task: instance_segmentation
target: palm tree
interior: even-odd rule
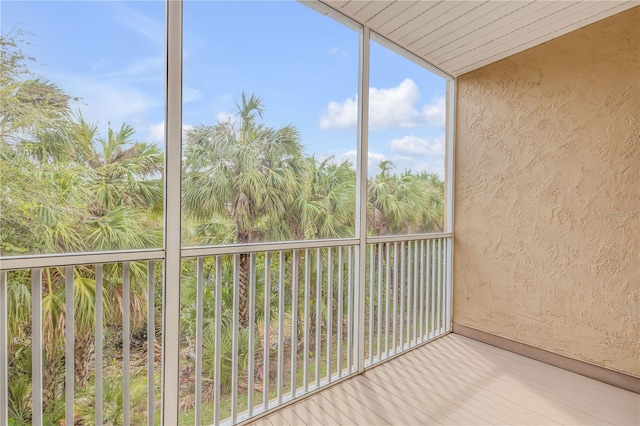
[[[161,152],[156,146],[132,141],[133,129],[124,124],[119,131],[109,130],[107,139],[99,138],[96,125],[89,124],[80,117],[63,131],[54,133],[42,133],[32,142],[22,144],[18,153],[29,161],[32,172],[40,186],[50,190],[41,195],[32,215],[32,226],[37,230],[40,242],[35,246],[48,252],[93,251],[97,250],[143,248],[159,246],[161,239],[161,228],[151,220],[162,208],[162,186],[159,177],[163,161]],[[63,355],[60,351],[67,303],[64,299],[64,271],[54,268],[44,270],[43,291],[44,342],[46,357],[45,368],[49,370],[45,380],[45,404],[55,400],[57,392],[59,361]],[[88,379],[90,356],[93,346],[95,279],[93,267],[79,267],[74,271],[75,335],[75,373],[77,382],[81,385]],[[105,313],[117,318],[122,311],[122,269],[120,265],[109,265],[105,268],[104,289]],[[134,321],[144,316],[135,308],[145,304],[144,266],[131,263],[132,312]],[[107,317],[105,323],[120,325],[117,319]],[[121,309],[109,309],[116,305]]]
[[[368,196],[368,219],[369,227],[368,231],[376,235],[408,234],[438,231],[442,229],[444,213],[443,202],[443,184],[435,174],[421,173],[416,175],[410,171],[406,171],[400,175],[390,174],[394,166],[391,161],[382,161],[379,166],[381,171],[369,181]],[[379,256],[386,260],[386,248],[383,244],[379,249],[374,248],[374,261],[377,265]],[[403,286],[402,280],[396,285]],[[392,263],[391,268],[396,268]]]
[[[395,192],[396,188],[396,177],[389,172],[394,166],[393,162],[389,161],[381,161],[379,165],[380,171],[369,183],[369,205],[367,210],[368,214],[368,222],[374,235],[385,235],[389,232],[389,228],[394,228],[405,219],[403,218],[407,213],[405,207],[397,197]]]
[[[125,124],[117,131],[109,128],[107,138],[98,137],[97,125],[88,123],[80,116],[63,131],[39,135],[38,142],[26,147],[40,164],[50,165],[52,171],[40,174],[41,178],[56,182],[57,192],[65,202],[60,204],[72,207],[73,211],[80,213],[71,224],[44,209],[39,217],[50,218],[43,226],[43,235],[50,240],[47,245],[63,251],[86,250],[117,250],[160,246],[162,229],[148,218],[162,211],[162,184],[159,178],[163,162],[161,150],[154,145],[133,141],[134,128]],[[81,385],[89,375],[90,354],[93,347],[92,331],[94,314],[95,280],[93,268],[75,270],[74,287],[76,310],[75,360],[76,378]],[[50,273],[46,281],[43,305],[52,331],[49,342],[51,347],[61,338],[61,333],[55,332],[56,326],[64,321],[64,284],[61,273]],[[112,305],[121,307],[122,293],[122,278],[120,265],[110,265],[105,271],[105,300]],[[139,265],[131,264],[132,280],[132,307],[144,305],[145,289],[142,278],[145,274]],[[122,309],[113,311],[115,315]],[[107,317],[107,322],[115,322]]]
[[[201,224],[220,224],[220,218],[226,218],[233,227],[234,242],[241,244],[265,240],[270,241],[291,239],[292,232],[285,219],[296,199],[299,183],[302,148],[298,132],[292,125],[276,129],[264,126],[258,120],[263,114],[262,101],[254,95],[247,98],[243,93],[235,119],[213,125],[200,125],[188,132],[185,153],[183,201],[187,217]],[[243,327],[248,325],[247,290],[249,268],[249,256],[241,253],[239,264],[240,322]]]
[[[109,127],[107,139],[99,137],[97,125],[88,123],[80,115],[63,130],[37,134],[35,140],[22,143],[2,156],[2,178],[6,167],[22,185],[11,185],[11,194],[0,197],[2,207],[12,207],[15,213],[3,209],[2,223],[13,224],[29,236],[28,228],[36,232],[35,241],[28,251],[63,252],[127,249],[157,247],[161,245],[161,226],[152,221],[162,215],[163,192],[161,176],[163,161],[162,152],[156,145],[133,141],[133,127],[124,124],[117,132]],[[25,244],[23,239],[13,245]],[[3,249],[10,242],[3,241]],[[23,193],[32,197],[22,197]]]
[[[335,164],[332,158],[327,158],[320,161],[314,157],[308,157],[304,159],[299,194],[289,219],[289,226],[294,232],[296,240],[342,238],[353,237],[355,233],[355,197],[356,193],[355,184],[356,179],[354,171],[347,160],[339,164]],[[314,315],[310,315],[308,347],[315,351],[315,338],[316,328],[321,324],[316,324]],[[302,282],[304,270],[304,256],[299,251],[298,264],[299,282]],[[304,332],[302,317],[292,319],[297,322],[297,329],[300,335],[298,342],[304,342],[301,337]],[[310,296],[310,308],[313,313],[316,308],[316,303],[322,304],[322,300],[317,301],[314,290]],[[299,303],[299,312],[303,312],[304,306],[304,297],[293,303]],[[312,275],[315,276],[317,266],[312,261]],[[325,311],[326,305],[321,307]]]
[[[418,182],[423,190],[423,198],[426,204],[423,213],[421,225],[423,228],[423,232],[440,232],[444,230],[444,183],[437,174],[433,173],[422,172],[414,175],[414,179]]]
[[[163,154],[156,145],[140,142],[133,140],[134,128],[124,123],[117,132],[109,127],[106,139],[98,136],[97,124],[88,123],[80,115],[63,136],[63,140],[72,141],[66,144],[74,146],[72,161],[88,168],[89,172],[83,177],[91,197],[88,209],[92,217],[103,217],[121,207],[126,207],[132,210],[142,210],[159,216],[162,212],[163,190],[160,174],[163,166]],[[129,248],[137,247],[141,241],[129,241]]]
[[[443,212],[443,187],[436,175],[426,173],[414,174],[410,171],[406,171],[400,175],[391,174],[394,164],[390,161],[383,161],[379,164],[380,172],[369,182],[368,219],[370,230],[374,235],[401,234],[407,234],[425,232],[431,232],[442,229]]]
[[[319,239],[353,237],[355,232],[354,224],[355,218],[355,173],[347,161],[340,164],[334,164],[332,158],[327,158],[319,162],[315,157],[306,157],[303,163],[304,169],[301,178],[300,191],[292,213],[289,217],[290,226],[295,232],[296,239]]]

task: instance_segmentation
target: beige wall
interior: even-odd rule
[[[454,322],[608,368],[640,376],[640,39],[640,6],[629,10],[458,78],[455,201]]]

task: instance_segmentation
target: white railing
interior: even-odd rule
[[[9,339],[10,325],[17,308],[16,288],[30,289],[31,330],[24,334],[33,349],[55,344],[64,346],[64,381],[53,387],[55,399],[64,401],[65,424],[85,421],[101,424],[113,420],[113,409],[122,413],[116,422],[135,425],[141,419],[153,425],[159,417],[160,374],[180,373],[181,422],[200,424],[237,424],[349,376],[449,331],[451,315],[451,234],[434,234],[418,236],[369,238],[362,252],[357,239],[218,247],[184,248],[182,254],[180,366],[162,366],[156,356],[156,324],[165,318],[156,297],[162,289],[163,250],[56,256],[37,256],[3,259],[0,271],[0,423],[7,424],[16,405],[13,387],[16,338]],[[31,405],[31,423],[42,424],[45,405],[52,402],[50,393],[44,401],[43,390],[51,391],[47,351],[32,350],[30,395],[24,400]],[[92,380],[96,392],[88,399],[85,386],[80,397],[76,392],[80,348],[85,351],[81,363],[87,363],[86,349],[75,345],[86,337],[87,312],[92,314]],[[52,292],[57,285],[62,310],[57,314],[64,336],[52,341],[50,328]],[[120,336],[110,336],[105,348],[105,309],[120,309]],[[140,350],[140,330],[145,330],[146,353]],[[146,381],[145,390],[131,389],[132,379],[138,384]],[[360,255],[365,256],[365,271],[358,273]],[[117,402],[113,403],[113,383],[119,383]],[[81,293],[93,289],[94,298]],[[112,377],[121,365],[121,377]],[[87,420],[87,412],[94,412],[91,421]],[[48,300],[43,310],[43,294]]]
[[[354,324],[355,246],[351,240],[326,244],[317,242],[300,249],[264,250],[261,246],[230,255],[201,256],[183,259],[183,263],[195,262],[197,268],[195,370],[193,394],[196,424],[228,422],[235,424],[354,372],[353,343]],[[213,409],[213,418],[203,418],[203,407],[210,403]],[[208,314],[203,309],[207,295],[212,293],[211,310]],[[205,364],[213,366],[213,371],[203,371],[203,361],[208,355],[214,358]],[[221,347],[224,339],[231,340],[231,347],[226,350]],[[210,380],[209,391],[202,392],[206,377]],[[208,403],[202,394],[213,394],[213,400]],[[230,402],[224,407],[220,399],[225,399]],[[225,291],[233,293],[227,297],[222,297]],[[226,378],[222,368],[231,374]],[[225,325],[223,318],[232,319]],[[207,336],[212,337],[207,347]]]
[[[367,338],[365,342],[365,368],[450,331],[450,261],[450,238],[433,238],[391,242],[387,239],[380,239],[368,245],[368,252],[365,329]]]
[[[155,287],[161,282],[156,273],[156,262],[162,262],[162,251],[142,251],[98,254],[20,257],[3,259],[0,274],[0,424],[11,424],[9,412],[25,408],[25,403],[31,403],[31,424],[49,424],[51,420],[44,417],[45,409],[62,402],[66,424],[86,421],[87,412],[92,412],[90,423],[101,424],[114,421],[113,411],[119,412],[123,424],[131,424],[131,374],[146,375],[147,386],[145,411],[150,414],[148,424],[153,425],[156,402],[155,382],[156,364],[154,354],[156,330]],[[118,309],[110,301],[120,302],[121,361],[104,360],[104,327],[105,309]],[[137,306],[146,312],[146,358],[141,365],[131,366],[131,308]],[[10,360],[10,349],[18,345],[31,351],[31,383],[29,395],[17,394],[14,384],[20,380],[15,350]],[[81,370],[87,366],[78,363],[94,365],[93,379],[95,392],[92,398],[76,395],[76,376],[86,379]],[[19,338],[15,329],[11,341],[9,337],[10,325],[23,310],[31,314],[31,329]],[[105,389],[111,389],[115,385],[123,387],[114,404],[113,395],[105,395]],[[113,376],[115,370],[122,376],[115,380],[110,376],[106,382],[104,373],[107,367]],[[63,374],[59,374],[57,362],[60,358],[64,360]],[[137,297],[132,301],[132,282],[136,283]],[[29,285],[30,300],[20,297]],[[73,264],[80,259],[96,262],[88,264]],[[75,341],[81,341],[84,347],[79,352]],[[62,349],[65,355],[59,357],[51,356]],[[85,346],[87,337],[91,338],[89,349]],[[79,412],[86,414],[79,418]]]

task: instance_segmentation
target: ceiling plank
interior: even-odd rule
[[[341,11],[353,17],[358,21],[361,21],[358,17],[358,13],[370,3],[373,1],[357,0],[351,0],[346,4],[342,6]]]
[[[490,1],[486,3],[483,3],[477,8],[449,24],[438,29],[432,36],[420,43],[420,46],[412,46],[414,50],[422,55],[434,51],[443,46],[453,42],[459,38],[474,32],[496,20],[499,15],[509,13],[523,7],[526,3],[511,2],[507,4],[499,2]]]
[[[466,63],[472,63],[484,58],[495,55],[525,43],[531,39],[537,39],[550,32],[554,32],[560,28],[567,26],[567,22],[571,22],[584,19],[602,11],[604,5],[606,10],[608,7],[602,3],[581,2],[552,14],[546,16],[538,20],[529,22],[525,25],[499,33],[497,38],[491,39],[473,51],[468,51],[462,57]],[[571,21],[567,21],[567,16],[571,16]]]
[[[427,34],[423,41],[425,48],[417,52],[424,54],[427,50],[432,49],[443,43],[443,40],[453,40],[457,33],[459,37],[460,28],[464,28],[468,32],[478,27],[482,22],[482,18],[492,13],[502,5],[498,2],[488,1],[483,3],[478,3],[475,9],[471,10],[465,14],[457,17],[452,21],[434,30]]]
[[[559,36],[578,29],[612,15],[621,12],[637,5],[630,1],[626,3],[608,4],[602,1],[593,7],[587,8],[572,16],[573,20],[570,24],[566,25],[566,21],[560,21],[550,24],[545,31],[536,33],[532,32],[523,35],[517,38],[511,46],[506,45],[488,52],[480,60],[473,60],[478,58],[471,58],[467,60],[467,64],[459,68],[451,66],[455,75],[460,75],[479,68],[530,48],[536,45],[543,43]]]
[[[487,3],[475,2],[468,1],[470,2],[457,2],[458,4],[454,7],[442,13],[431,21],[428,26],[404,39],[404,41],[409,46],[421,44],[428,44],[430,34],[443,27],[448,26],[459,18],[472,12],[481,6]],[[455,23],[452,26],[458,27]]]
[[[507,15],[504,15],[489,24],[484,26],[476,31],[467,34],[450,43],[444,45],[427,53],[429,57],[442,63],[451,59],[475,50],[497,38],[503,34],[508,33],[532,22],[558,12],[559,10],[571,8],[577,2],[567,2],[559,1],[557,2],[548,2],[532,3]]]
[[[438,2],[432,1],[421,2],[420,8],[415,11],[416,14],[405,23],[398,27],[392,30],[389,34],[395,40],[401,41],[413,33],[423,31],[436,17],[450,9],[457,6],[456,2],[452,2],[450,3],[442,1]],[[403,45],[406,47],[407,43],[403,41]]]
[[[394,2],[392,6],[387,8],[368,21],[368,24],[376,28],[378,32],[387,32],[389,28],[394,29],[396,24],[399,26],[408,21],[409,19],[422,11],[419,7],[428,7],[427,2],[413,1],[403,1],[399,2]]]
[[[527,2],[519,2],[502,3],[499,8],[492,11],[491,13],[485,14],[469,25],[465,28],[455,27],[456,31],[440,39],[435,40],[428,46],[424,44],[413,47],[427,57],[437,57],[446,53],[456,51],[477,39],[493,32],[515,20],[522,19],[530,15],[538,13],[542,9],[551,7],[551,3],[537,2],[533,1]]]
[[[369,24],[370,20],[393,4],[399,4],[395,1],[389,1],[375,0],[367,4],[358,14],[359,21]]]
[[[336,9],[340,9],[344,7],[348,2],[349,4],[349,0],[326,0],[322,2],[325,3],[331,6]]]

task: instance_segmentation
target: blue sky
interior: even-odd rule
[[[355,158],[358,48],[357,32],[294,1],[212,1],[186,1],[184,8],[184,48],[183,123],[185,128],[199,124],[213,124],[232,115],[242,92],[254,93],[263,99],[266,125],[276,127],[291,124],[299,129],[307,153],[320,157],[333,156],[338,160]],[[16,26],[26,31],[31,45],[22,47],[24,51],[38,60],[32,71],[59,85],[69,94],[82,99],[75,107],[104,130],[110,122],[115,128],[125,122],[135,126],[137,139],[163,144],[164,94],[164,3],[157,1],[102,2],[90,1],[2,1],[1,5],[1,27],[3,36]],[[381,159],[393,160],[399,170],[409,168],[444,174],[444,108],[445,80],[374,42],[371,52],[369,157],[372,173]]]

